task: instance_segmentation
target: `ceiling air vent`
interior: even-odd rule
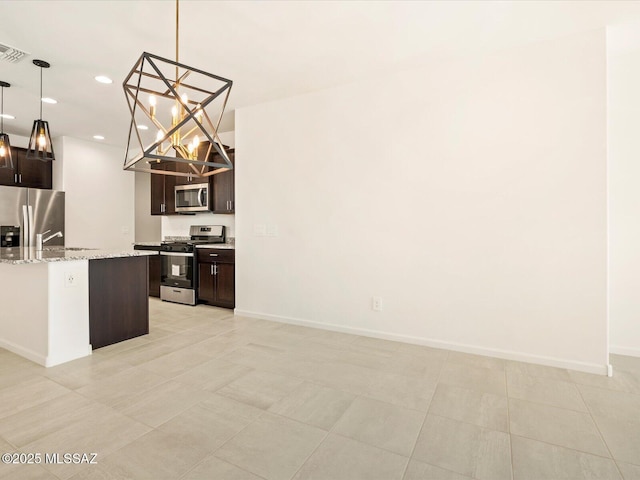
[[[15,48],[5,44],[0,43],[0,61],[7,61],[13,63],[20,61],[24,56],[28,55],[28,53]]]

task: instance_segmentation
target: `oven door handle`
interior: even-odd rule
[[[160,254],[160,255],[167,256],[174,256],[189,257],[193,257],[194,253],[171,252],[169,252],[161,251]]]

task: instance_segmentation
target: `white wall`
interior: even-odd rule
[[[208,213],[200,213],[193,215],[174,215],[162,217],[162,237],[173,236],[189,236],[189,227],[193,225],[226,225],[226,237],[235,237],[235,215],[223,215]]]
[[[610,343],[612,353],[640,356],[640,295],[638,291],[640,286],[640,222],[638,218],[640,211],[640,147],[638,140],[640,125],[640,37],[637,26],[608,28],[608,120],[609,194],[609,239]]]
[[[141,242],[160,241],[162,238],[161,228],[162,230],[161,217],[150,215],[151,204],[150,197],[151,193],[150,188],[150,174],[142,172],[135,172],[135,242]]]
[[[478,58],[372,78],[341,87],[242,109],[236,111],[236,230],[236,289],[238,313],[517,359],[604,373],[608,362],[606,306],[606,70],[605,31],[599,30]],[[383,312],[373,312],[370,303],[373,295],[382,297]]]
[[[134,238],[135,197],[134,193],[135,179],[134,174],[122,170],[124,150],[120,148],[70,137],[63,137],[57,140],[62,146],[62,158],[55,161],[61,161],[62,173],[62,184],[55,187],[66,191],[66,246],[94,248],[131,248]]]
[[[48,263],[23,264],[15,265],[0,263],[0,276],[3,280],[3,286],[0,290],[0,299],[2,306],[0,313],[0,347],[11,351],[42,365],[46,364],[48,353],[48,328],[49,306]]]
[[[0,290],[0,301],[3,307],[0,313],[0,346],[25,357],[41,365],[49,367],[92,354],[89,338],[88,260],[56,262],[10,265],[0,263],[0,278],[11,278],[11,282],[6,282]],[[76,279],[76,285],[71,288],[65,287],[65,278],[68,273],[73,273]]]

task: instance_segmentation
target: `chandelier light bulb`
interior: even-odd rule
[[[174,0],[176,8],[176,52],[175,61],[146,52],[143,53],[122,83],[131,113],[131,127],[138,127],[139,112],[149,117],[156,130],[160,130],[156,142],[145,146],[144,137],[130,127],[123,169],[176,176],[186,176],[181,168],[168,168],[161,171],[147,167],[146,161],[162,161],[173,167],[183,167],[188,164],[190,171],[188,175],[203,178],[232,169],[233,165],[223,145],[216,143],[217,133],[233,81],[181,63],[178,56],[179,24],[179,0]],[[222,102],[215,102],[217,122],[211,122],[209,107],[218,97]],[[201,160],[198,153],[204,144],[209,148]],[[214,147],[218,155],[208,155]],[[144,104],[139,103],[141,98],[145,98]]]
[[[154,95],[150,95],[149,98],[150,111],[150,115],[152,119],[155,117],[156,105],[156,99]]]
[[[47,143],[45,135],[41,132],[38,137],[38,144],[41,149],[47,148],[46,147]]]
[[[6,149],[4,145],[4,142],[0,142],[0,157],[4,157],[6,154]]]

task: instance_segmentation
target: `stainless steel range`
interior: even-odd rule
[[[190,226],[190,238],[185,240],[169,241],[162,242],[161,246],[162,266],[160,296],[161,300],[195,306],[197,298],[197,256],[195,250],[196,245],[201,244],[225,243],[225,226],[219,225]]]

